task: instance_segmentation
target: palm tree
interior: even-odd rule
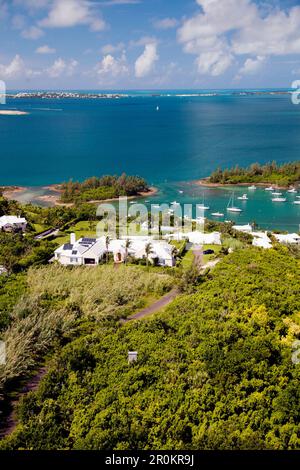
[[[153,252],[152,248],[152,244],[150,242],[146,244],[145,249],[146,261],[147,267],[149,263],[149,258],[150,254],[154,253]]]
[[[111,240],[109,236],[106,236],[105,240],[106,252],[106,261],[108,264],[108,255],[109,245]]]
[[[128,256],[128,251],[132,243],[130,239],[126,239],[125,246],[125,263],[126,263]]]

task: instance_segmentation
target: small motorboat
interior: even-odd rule
[[[300,200],[298,200],[293,202],[295,203],[293,204],[300,205]]]
[[[286,192],[294,194],[298,192],[297,191],[295,188],[292,188],[290,189]]]
[[[266,188],[265,187],[265,191],[270,191],[274,192],[274,188],[271,186]]]
[[[172,204],[171,205],[175,206],[179,206],[181,204],[175,201],[174,201],[170,203]]]
[[[276,198],[272,198],[272,202],[286,202],[286,198],[280,197],[274,197]]]
[[[224,214],[219,212],[215,212],[211,214],[212,216],[217,217],[223,217],[224,215]]]
[[[243,196],[238,197],[238,200],[248,200],[248,198],[247,194],[243,194]]]
[[[257,189],[255,185],[252,185],[247,188],[250,190],[256,190]]]
[[[280,192],[273,192],[272,195],[275,196],[282,196],[282,193]]]
[[[205,206],[205,204],[198,204],[197,207],[198,209],[203,210],[209,210],[210,208],[209,206]]]

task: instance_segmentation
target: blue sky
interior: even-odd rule
[[[8,89],[128,89],[197,88],[290,87],[293,80],[300,79],[300,0],[265,0],[261,1],[247,0],[0,0],[0,79],[5,81]]]

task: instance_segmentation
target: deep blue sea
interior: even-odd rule
[[[174,96],[198,93],[194,91],[151,92],[122,92],[132,95],[127,98],[98,100],[82,99],[43,100],[39,99],[9,99],[1,109],[16,109],[29,112],[26,116],[0,116],[1,162],[0,185],[11,185],[40,186],[65,181],[71,178],[80,180],[95,175],[129,173],[145,177],[150,184],[157,185],[161,191],[155,199],[183,202],[201,202],[203,189],[190,182],[206,176],[219,166],[247,165],[257,161],[261,163],[273,160],[280,162],[299,160],[300,150],[300,106],[293,105],[289,95],[235,95],[229,90],[214,96],[208,91],[206,96]],[[235,216],[241,223],[256,220],[262,227],[299,230],[300,216],[300,206],[293,205],[290,195],[288,202],[280,205],[271,203],[270,194],[258,189],[247,202],[241,215]],[[206,200],[214,211],[225,210],[231,190],[227,189],[206,189]]]

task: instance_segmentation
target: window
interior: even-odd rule
[[[73,263],[77,263],[78,259],[76,258],[70,258],[70,262]]]

